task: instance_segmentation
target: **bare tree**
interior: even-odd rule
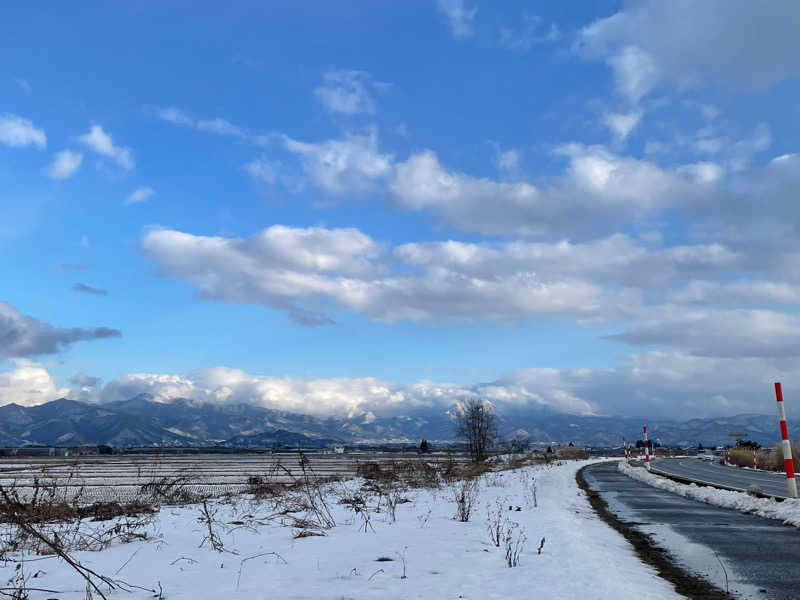
[[[461,405],[462,411],[456,422],[456,436],[467,441],[470,454],[474,462],[479,462],[487,459],[487,451],[493,444],[497,436],[497,428],[496,417],[489,406],[476,398],[467,398]]]

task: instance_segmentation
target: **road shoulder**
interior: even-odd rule
[[[599,492],[592,490],[583,477],[584,466],[576,472],[576,480],[579,487],[586,493],[588,500],[598,517],[625,537],[641,560],[655,569],[661,577],[673,585],[677,592],[689,598],[700,600],[723,600],[729,597],[727,593],[705,580],[687,571],[678,565],[667,551],[656,544],[651,536],[637,530],[633,525],[622,520],[611,511]]]

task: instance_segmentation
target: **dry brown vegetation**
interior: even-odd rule
[[[757,468],[771,471],[784,472],[784,461],[782,448],[781,444],[776,444],[774,448],[770,450],[762,448],[757,450],[755,459]],[[727,452],[728,462],[734,465],[744,467],[754,467],[754,461],[753,450],[749,448],[730,448]],[[792,454],[795,472],[800,471],[800,443],[792,443]]]

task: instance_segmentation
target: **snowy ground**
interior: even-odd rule
[[[684,484],[649,472],[641,467],[635,467],[620,461],[618,470],[649,485],[675,493],[685,497],[722,507],[730,508],[758,515],[767,518],[780,519],[785,523],[800,527],[800,500],[788,499],[778,502],[772,499],[752,497],[746,493],[720,489],[708,486],[698,486],[694,484]]]
[[[115,545],[101,552],[77,552],[73,556],[95,571],[147,588],[163,586],[163,598],[195,600],[229,598],[266,599],[420,598],[443,599],[541,598],[546,599],[668,599],[681,597],[649,567],[640,562],[624,538],[598,519],[575,481],[575,472],[591,460],[493,473],[481,477],[477,504],[468,523],[453,520],[456,506],[450,489],[410,490],[403,495],[411,501],[398,505],[394,524],[385,509],[371,515],[372,530],[363,531],[362,520],[347,505],[335,504],[344,484],[354,490],[363,480],[339,483],[328,498],[336,525],[323,537],[292,538],[295,529],[267,517],[273,510],[271,504],[215,504],[217,520],[229,525],[216,527],[226,551],[218,552],[202,542],[207,531],[197,505],[163,508],[151,528],[151,540]],[[44,571],[28,585],[62,591],[55,593],[31,593],[30,599],[85,599],[85,584],[58,558],[49,558],[26,564],[26,572]],[[525,530],[527,537],[518,568],[507,567],[504,548],[492,545],[487,528],[487,511],[500,503],[504,519],[518,523],[514,536]],[[108,598],[153,599],[152,592],[113,592]],[[249,519],[243,515],[252,514],[260,525],[251,530],[230,523]],[[13,577],[15,564],[11,561],[0,569],[1,582]],[[538,506],[534,506],[530,484],[535,476]],[[277,554],[244,560],[252,556],[270,552]],[[543,537],[545,541],[541,555],[536,552]]]

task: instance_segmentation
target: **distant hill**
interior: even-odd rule
[[[167,402],[157,402],[151,395],[143,394],[124,401],[97,405],[61,399],[30,408],[12,404],[0,407],[0,445],[57,445],[104,444],[119,446],[218,444],[228,446],[253,447],[288,446],[321,447],[336,443],[404,441],[417,443],[423,438],[434,442],[452,441],[455,407],[434,409],[415,407],[405,414],[389,417],[322,418],[242,404],[219,405],[180,398]],[[574,443],[580,445],[620,445],[622,435],[632,442],[641,438],[642,419],[624,417],[583,417],[561,414],[540,407],[497,406],[501,437],[527,439],[535,443]],[[746,432],[746,438],[765,445],[773,445],[779,438],[777,418],[751,414],[684,421],[651,421],[647,423],[650,438],[666,445],[716,445],[732,443],[730,432]],[[800,439],[800,426],[789,426],[792,439]]]

